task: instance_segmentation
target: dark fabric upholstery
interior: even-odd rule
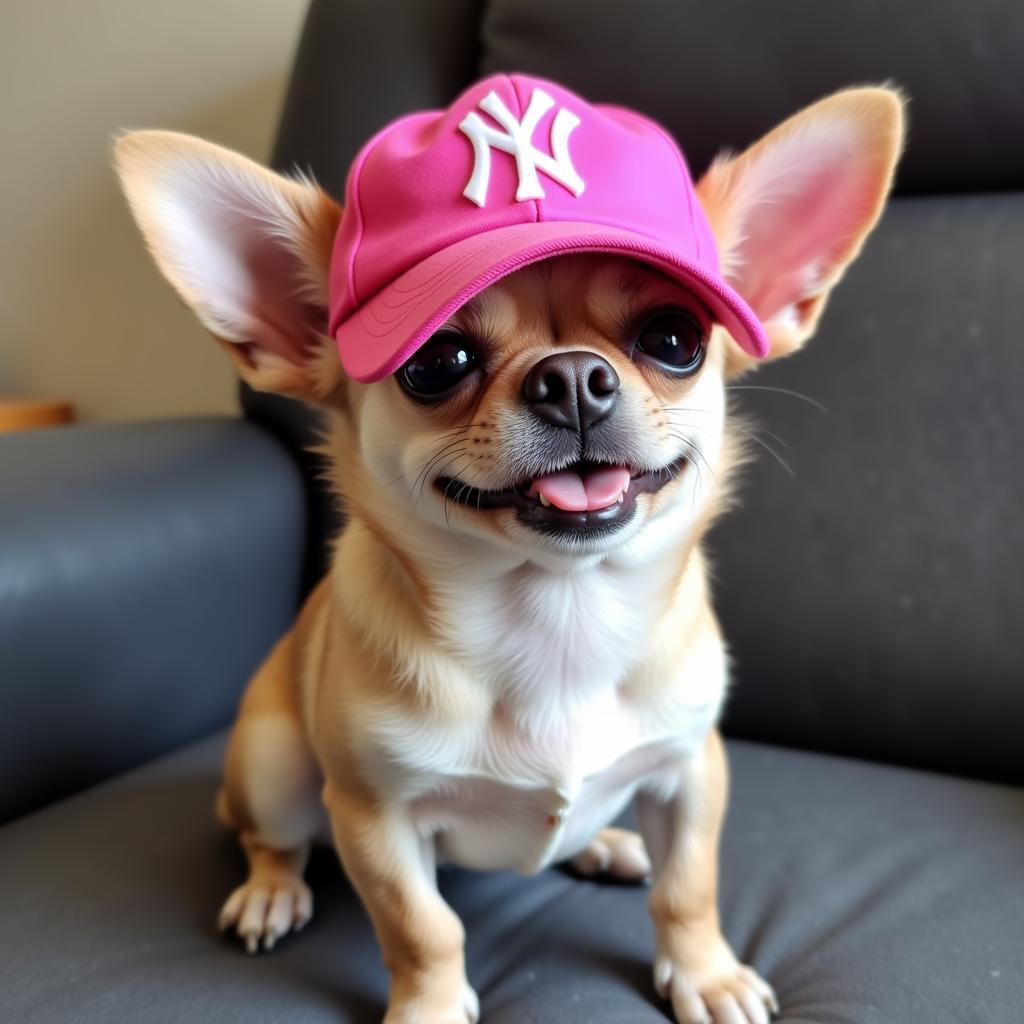
[[[741,148],[799,108],[832,91],[849,85],[890,81],[904,88],[911,99],[912,128],[909,148],[899,174],[900,191],[938,193],[1016,189],[1024,183],[1024,153],[1018,68],[1024,51],[1024,19],[1017,4],[1003,0],[980,0],[967,6],[957,0],[931,0],[925,5],[889,0],[848,0],[841,4],[788,0],[760,3],[738,0],[620,3],[615,0],[491,0],[484,15],[482,72],[521,70],[555,78],[591,99],[630,104],[661,121],[677,135],[694,170],[703,169],[721,147]]]
[[[342,200],[348,168],[359,148],[387,122],[412,110],[442,106],[477,77],[480,20],[484,0],[432,0],[428,5],[410,0],[347,0],[343,2],[312,3],[300,42],[272,160],[273,167],[284,170],[294,167],[313,170],[323,187]]]
[[[782,1024],[1020,1024],[1024,990],[1018,955],[1024,946],[1024,903],[1019,874],[1024,858],[1024,795],[1016,790],[735,742],[731,747],[734,789],[723,847],[724,928],[740,952],[773,980],[783,1005]],[[309,928],[268,955],[248,959],[235,942],[218,937],[214,924],[219,904],[243,875],[240,854],[211,816],[222,740],[215,739],[0,829],[0,1017],[23,1024],[213,1021],[378,1024],[388,987],[369,924],[329,850],[314,857],[311,873],[317,912]],[[533,878],[443,870],[442,889],[467,926],[469,972],[488,1024],[644,1024],[667,1020],[649,979],[652,938],[643,889],[581,881],[555,869]]]
[[[817,336],[802,354],[739,381],[738,386],[789,388],[823,403],[827,413],[789,394],[736,390],[736,405],[755,416],[757,435],[792,467],[792,478],[771,454],[759,449],[742,491],[743,508],[722,522],[713,540],[722,623],[736,659],[736,688],[727,724],[736,734],[1024,783],[1024,647],[1019,638],[1024,605],[1023,465],[1018,446],[1024,435],[1024,352],[1017,325],[1024,234],[1024,193],[1010,195],[908,199],[894,202],[877,234],[837,290]]]
[[[247,677],[294,614],[304,530],[302,491],[294,461],[268,434],[245,421],[200,419],[49,430],[0,438],[0,699],[4,708],[0,717],[0,821],[107,777],[222,725],[231,715]]]

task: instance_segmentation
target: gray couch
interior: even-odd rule
[[[1020,306],[1024,287],[1024,116],[1018,77],[1024,58],[1024,18],[1012,2],[898,4],[890,0],[618,3],[574,0],[316,0],[303,37],[273,162],[310,168],[338,195],[354,148],[385,120],[409,109],[443,104],[478,73],[514,68],[556,77],[592,98],[635,105],[670,125],[698,171],[720,145],[742,146],[800,105],[842,84],[893,78],[912,96],[910,146],[886,220],[837,294],[809,351],[752,378],[733,396],[794,474],[767,453],[749,473],[743,504],[713,537],[719,608],[736,657],[735,687],[725,723],[735,779],[723,850],[724,928],[737,949],[776,984],[787,1024],[1022,1024],[1024,1001],[1024,560]],[[248,674],[290,620],[301,594],[323,569],[324,537],[336,525],[301,446],[312,428],[309,414],[284,400],[243,393],[245,417],[62,429],[0,439],[0,882],[0,1020],[16,1022],[379,1021],[387,984],[366,918],[328,850],[310,868],[318,909],[312,925],[269,956],[249,958],[214,929],[218,904],[242,875],[242,859],[211,813],[225,726]],[[642,889],[579,881],[556,869],[535,878],[448,871],[441,887],[468,926],[468,967],[489,1024],[638,1024],[668,1019],[650,984],[651,939]]]

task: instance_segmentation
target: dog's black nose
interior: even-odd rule
[[[618,376],[609,362],[596,353],[584,351],[572,351],[549,355],[535,364],[525,377],[522,386],[522,395],[527,404],[536,415],[550,424],[578,431],[585,431],[609,414],[616,402],[620,383]]]

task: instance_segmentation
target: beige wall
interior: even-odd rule
[[[90,0],[4,0],[0,14],[0,130],[3,141],[0,181],[0,393],[71,398],[83,420],[105,420],[233,411],[235,385],[225,356],[201,330],[151,264],[117,188],[109,160],[111,135],[123,128],[160,127],[196,133],[264,161],[268,153],[306,0]]]

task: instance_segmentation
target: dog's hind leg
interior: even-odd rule
[[[607,827],[599,832],[591,841],[586,848],[571,859],[570,864],[578,874],[585,876],[603,875],[625,881],[641,881],[651,875],[651,865],[642,837],[635,832],[615,827]]]
[[[660,994],[671,1002],[677,1024],[768,1024],[771,1014],[779,1012],[775,993],[753,968],[741,964],[722,933],[718,909],[718,845],[727,803],[728,770],[724,746],[716,729],[710,730],[702,752],[681,761],[675,792],[642,791],[636,796],[635,811],[655,869],[649,904],[656,932],[655,985]]]
[[[234,929],[250,953],[271,949],[282,935],[302,927],[312,915],[312,894],[302,878],[312,840],[322,828],[325,816],[320,796],[321,776],[304,735],[297,704],[292,653],[294,634],[289,634],[279,642],[251,681],[230,738],[226,755],[224,785],[217,797],[217,816],[237,831],[248,861],[248,879],[227,898],[218,921],[223,930]]]

